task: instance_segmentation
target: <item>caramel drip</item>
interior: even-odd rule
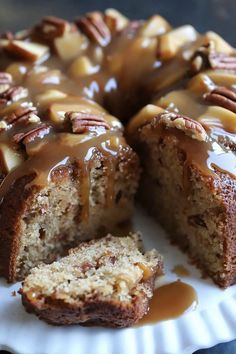
[[[138,325],[145,325],[176,318],[196,308],[198,301],[196,292],[193,287],[185,283],[178,280],[174,282],[160,287],[155,290],[153,297],[150,302],[150,307],[149,311],[138,323]]]
[[[79,166],[80,170],[79,178],[80,180],[80,206],[81,210],[80,215],[80,221],[85,223],[88,221],[89,215],[89,208],[90,202],[89,204],[90,190],[90,166],[91,158],[87,159],[85,159],[81,161],[78,161]],[[90,156],[92,157],[94,152],[90,151],[92,149],[93,151],[93,148],[89,148],[91,149],[87,152],[92,155]]]
[[[126,146],[125,139],[114,132],[108,132],[89,139],[87,136],[74,137],[78,140],[71,143],[69,134],[62,133],[45,138],[37,147],[33,146],[32,147],[33,154],[19,166],[9,174],[6,176],[1,185],[0,192],[0,198],[3,202],[4,197],[10,189],[13,184],[21,177],[28,175],[35,175],[35,178],[25,188],[29,188],[34,185],[42,187],[46,186],[52,179],[52,176],[55,170],[75,162],[79,163],[81,183],[81,189],[80,193],[81,197],[81,201],[84,207],[82,211],[82,216],[85,221],[88,215],[90,176],[90,164],[97,152],[101,153],[105,160],[108,158],[112,158],[113,164],[117,157],[121,146]],[[116,144],[111,146],[109,142],[115,135]],[[108,173],[110,179],[115,178],[110,169]],[[109,189],[109,194],[114,192]],[[37,153],[34,152],[36,148]]]
[[[176,274],[177,276],[182,277],[186,277],[190,275],[190,273],[188,269],[184,266],[180,264],[179,264],[175,266],[174,267],[172,270],[172,272]]]
[[[236,161],[235,154],[227,148],[223,148],[217,141],[202,142],[196,141],[188,137],[181,133],[177,132],[174,134],[179,136],[179,145],[180,149],[186,152],[186,158],[185,167],[188,168],[188,166],[195,165],[200,169],[205,176],[211,177],[212,175],[216,176],[215,173],[216,170],[223,173],[229,173],[234,179],[236,175]],[[186,170],[186,177],[188,172]],[[169,134],[173,134],[170,131]]]
[[[114,197],[114,179],[109,177],[114,174],[115,170],[114,168],[114,164],[111,158],[106,158],[108,159],[104,160],[104,166],[106,170],[107,186],[106,201],[106,205],[107,207],[111,207],[113,203]]]
[[[174,112],[185,115],[194,119],[201,123],[209,135],[208,142],[199,142],[184,135],[184,133],[174,132],[179,138],[179,145],[187,154],[186,168],[190,165],[194,164],[207,176],[211,176],[216,169],[221,172],[230,174],[234,179],[236,175],[236,158],[234,152],[225,147],[225,143],[235,143],[236,123],[236,114],[224,108],[215,106],[210,106],[206,104],[203,99],[203,94],[212,90],[218,84],[231,87],[232,82],[236,83],[236,75],[233,82],[232,75],[224,75],[209,71],[207,73],[197,75],[189,84],[187,89],[183,90],[174,91],[161,98],[157,103],[159,106]],[[163,134],[172,134],[173,132],[169,131]],[[189,173],[185,170],[185,176]],[[184,180],[189,179],[184,177]]]

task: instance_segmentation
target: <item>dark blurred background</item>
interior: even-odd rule
[[[82,1],[74,0],[42,0],[38,1],[30,0],[0,0],[0,33],[8,30],[15,31],[29,27],[39,21],[42,16],[47,15],[54,15],[71,20],[80,14],[94,10],[103,10],[110,7],[114,7],[132,19],[139,18],[145,19],[154,13],[158,13],[165,17],[173,26],[178,26],[189,23],[193,25],[200,32],[204,32],[208,30],[212,30],[217,32],[233,45],[236,46],[236,0],[146,0],[142,1],[138,0],[86,0]],[[236,354],[236,341],[219,345],[213,348],[196,352],[196,354]],[[1,350],[0,354],[4,354]]]
[[[223,36],[234,45],[236,45],[236,37],[235,33],[236,25],[236,0],[146,0],[142,1],[138,0],[86,0],[82,1],[78,0],[42,0],[38,1],[30,0],[0,0],[0,31],[13,30],[18,30],[24,28],[33,24],[46,14],[51,14],[64,17],[68,19],[72,19],[82,13],[96,9],[104,9],[110,7],[114,7],[123,12],[132,19],[137,18],[145,18],[154,13],[159,13],[168,19],[174,26],[178,26],[182,24],[190,23],[194,26],[201,32],[211,29],[217,32]]]

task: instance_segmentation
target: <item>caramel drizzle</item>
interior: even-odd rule
[[[109,132],[87,140],[85,139],[72,146],[68,145],[62,143],[64,133],[51,136],[45,141],[43,141],[43,145],[38,153],[30,157],[26,160],[17,168],[5,177],[0,187],[0,199],[2,203],[7,193],[18,179],[26,175],[35,175],[35,178],[31,182],[27,184],[26,189],[30,188],[35,185],[42,187],[46,185],[52,180],[53,172],[60,167],[67,166],[74,162],[79,163],[80,173],[80,177],[79,177],[81,185],[80,193],[82,209],[81,214],[81,218],[84,222],[88,220],[89,210],[90,178],[91,163],[94,158],[96,153],[100,152],[104,158],[104,161],[110,161],[107,166],[108,186],[106,193],[108,204],[113,198],[114,189],[113,187],[114,179],[112,167],[114,165],[120,150],[120,146],[126,146],[125,140],[122,136],[118,136],[117,133],[109,131]],[[110,141],[115,135],[116,141],[116,145],[111,146]],[[59,144],[61,144],[61,148],[57,149]]]
[[[212,70],[204,74],[197,75],[189,84],[187,89],[173,92],[158,101],[157,104],[164,108],[174,112],[185,115],[189,115],[202,125],[205,129],[209,137],[207,142],[199,142],[189,138],[178,132],[173,132],[179,136],[179,145],[187,154],[186,166],[196,164],[201,171],[207,176],[215,175],[215,170],[231,175],[231,177],[236,178],[236,158],[235,153],[226,146],[227,141],[235,143],[235,129],[236,117],[234,112],[235,98],[235,92],[230,89],[231,85],[227,87],[221,87],[227,85],[227,76],[219,78],[216,72]],[[236,76],[234,78],[236,84]],[[173,133],[169,131],[168,134]],[[230,79],[233,77],[231,74]]]

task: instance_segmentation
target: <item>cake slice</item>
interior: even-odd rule
[[[235,144],[235,114],[232,110],[233,100],[227,99],[227,95],[235,96],[225,73],[209,71],[206,75],[199,74],[190,82],[187,89],[172,92],[158,101],[159,106],[149,105],[142,110],[131,122],[128,129],[130,140],[141,158],[143,172],[140,185],[139,196],[142,203],[149,211],[167,230],[172,240],[180,246],[200,268],[204,274],[209,275],[220,287],[227,287],[236,283],[236,225],[235,221],[236,203],[236,167]],[[223,85],[228,87],[210,90],[211,85]],[[231,75],[232,82],[236,83],[236,76]],[[209,87],[204,86],[207,77],[209,81]],[[167,107],[174,110],[168,112]]]
[[[50,265],[41,265],[31,270],[30,274],[26,278],[20,291],[25,308],[30,312],[34,312],[39,318],[56,325],[76,324],[115,327],[124,327],[131,326],[144,316],[148,309],[149,300],[152,296],[156,277],[163,273],[162,257],[154,249],[143,254],[140,249],[140,240],[137,234],[132,234],[126,237],[116,237],[109,235],[104,238],[80,244],[78,248],[70,250],[69,255]]]

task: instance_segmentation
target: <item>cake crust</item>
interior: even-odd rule
[[[32,302],[28,299],[26,294],[22,293],[22,302],[27,312],[36,314],[41,319],[52,325],[68,325],[79,324],[83,326],[99,326],[113,328],[123,328],[132,326],[146,314],[149,308],[149,300],[145,295],[135,298],[132,304],[123,304],[118,301],[108,301],[97,298],[93,298],[86,302],[79,304],[76,306],[66,305],[62,302],[54,301],[48,301],[48,303],[41,306],[32,301]],[[150,289],[154,289],[154,281],[155,275],[153,275],[153,279],[147,285]]]

